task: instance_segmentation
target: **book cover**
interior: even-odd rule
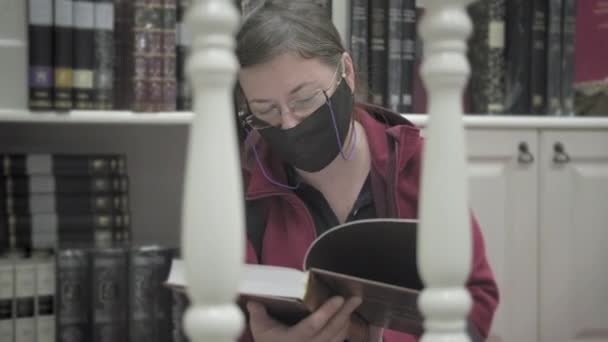
[[[73,0],[73,23],[74,25],[73,36],[73,100],[75,109],[88,110],[94,109],[95,51],[94,41],[95,31],[95,7],[93,1],[81,0]]]
[[[35,260],[36,282],[36,299],[35,303],[36,321],[36,342],[54,342],[56,334],[55,327],[55,312],[54,308],[55,286],[56,281],[55,274],[55,263],[54,258],[39,258]]]
[[[72,56],[73,26],[73,0],[54,0],[54,75],[54,87],[53,106],[55,110],[62,111],[66,111],[72,109],[73,105],[72,96],[73,72]]]
[[[89,256],[86,250],[82,249],[62,249],[57,252],[56,258],[57,276],[56,280],[57,298],[57,312],[56,316],[57,322],[57,338],[59,342],[91,342],[91,306],[92,300],[91,296]]]
[[[53,77],[53,0],[28,0],[28,29],[29,73],[29,106],[31,110],[51,110],[53,107],[53,86],[54,82]]]
[[[108,110],[113,109],[113,92],[114,50],[114,7],[113,0],[96,0],[94,10],[95,14],[94,21],[94,75],[93,86],[94,90],[93,105],[95,109]]]
[[[276,318],[288,324],[297,322],[316,309],[331,296],[338,295],[346,297],[358,296],[362,298],[362,303],[355,312],[357,317],[367,324],[415,334],[422,333],[422,316],[417,306],[418,296],[423,286],[417,269],[416,248],[416,233],[417,221],[402,219],[370,219],[350,222],[331,229],[318,237],[308,249],[302,270],[266,265],[244,265],[243,279],[239,287],[240,304],[252,299],[265,304],[269,313]],[[183,290],[186,285],[184,274],[183,263],[175,259],[167,282],[169,286]]]

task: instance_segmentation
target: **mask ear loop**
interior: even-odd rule
[[[352,125],[353,142],[350,151],[347,156],[344,154],[343,147],[342,143],[340,139],[336,121],[336,116],[334,112],[332,104],[330,99],[324,91],[323,93],[326,98],[326,104],[329,108],[331,113],[332,118],[332,122],[334,127],[337,143],[339,147],[342,158],[346,160],[352,160],[353,155],[357,140],[357,134],[356,129],[354,123],[354,119]],[[341,76],[343,79],[346,75],[343,72]],[[351,115],[352,117],[352,112]]]
[[[291,190],[295,190],[299,188],[301,183],[300,181],[295,185],[293,186],[276,181],[271,178],[267,173],[260,160],[257,150],[252,142],[248,139],[245,139],[246,142],[253,151],[254,152],[254,156],[259,167],[264,177],[271,183],[280,187]]]

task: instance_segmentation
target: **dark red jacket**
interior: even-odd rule
[[[354,115],[364,128],[367,136],[372,158],[371,182],[378,217],[417,218],[422,144],[422,139],[417,128],[401,116],[377,107],[356,105]],[[264,176],[255,161],[248,157],[251,151],[245,151],[243,164],[249,168],[245,173],[246,200],[259,200],[265,213],[266,225],[263,238],[261,256],[257,255],[250,240],[247,245],[247,262],[286,266],[301,269],[305,252],[316,236],[315,227],[312,217],[303,201],[294,193],[271,183]],[[473,218],[472,231],[473,252],[472,263],[472,270],[467,286],[472,296],[473,304],[469,319],[483,336],[487,336],[498,301],[498,290],[486,258],[483,239],[477,222]],[[255,145],[265,169],[273,179],[285,183],[286,175],[281,161],[271,153],[267,145],[260,139]],[[402,342],[417,341],[416,337],[385,329],[384,342]]]

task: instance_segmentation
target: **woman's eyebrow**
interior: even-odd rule
[[[306,86],[315,83],[315,81],[306,81],[301,83],[296,86],[291,90],[290,89],[289,95],[292,95],[296,93]],[[251,103],[264,103],[275,102],[271,99],[252,99],[248,101]]]

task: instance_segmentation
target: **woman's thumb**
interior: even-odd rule
[[[250,317],[250,326],[254,334],[266,331],[267,330],[275,328],[279,323],[269,317],[264,306],[258,303],[254,302],[248,302],[247,307]]]

